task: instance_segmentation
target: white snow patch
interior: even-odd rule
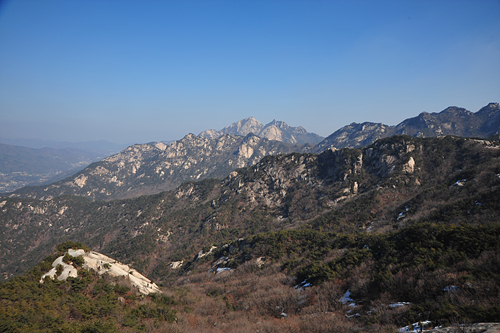
[[[411,305],[413,303],[409,302],[395,302],[397,303],[393,303],[388,306],[394,308],[399,307],[403,307],[407,305]]]
[[[349,302],[353,302],[355,301],[351,298],[350,297],[351,293],[350,290],[347,290],[345,294],[340,298],[340,302],[343,304],[345,304]]]
[[[424,330],[425,329],[425,325],[429,325],[432,323],[429,321],[425,321],[421,322],[417,322],[407,326],[400,328],[399,331],[400,332],[404,333],[409,332],[413,332],[417,333]]]
[[[454,292],[458,290],[458,288],[456,286],[452,285],[450,286],[446,286],[443,290],[443,291],[450,292]]]
[[[307,282],[307,279],[303,281],[295,286],[295,289],[301,290],[308,287],[311,287],[312,285],[311,283]]]
[[[218,267],[216,271],[216,274],[224,271],[229,271],[230,269],[231,268],[226,268]]]
[[[350,318],[358,317],[362,316],[358,313],[351,315],[345,315],[345,317]]]

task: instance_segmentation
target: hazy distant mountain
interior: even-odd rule
[[[274,155],[282,153],[301,152],[309,150],[310,145],[295,145],[283,142],[270,140],[250,134],[244,137],[230,134],[225,134],[215,139],[209,139],[190,134],[181,139],[168,144],[157,142],[133,145],[119,153],[92,164],[73,176],[50,185],[35,187],[20,188],[11,195],[15,196],[49,200],[62,195],[75,195],[87,197],[93,200],[104,200],[137,196],[156,193],[174,188],[189,180],[200,180],[206,178],[225,178],[232,170],[257,163],[266,155]]]
[[[18,146],[0,144],[0,192],[9,192],[28,185],[39,185],[48,182],[53,182],[59,180],[77,172],[92,162],[99,159],[98,154],[74,149],[60,149],[48,148],[36,149]]]
[[[126,148],[130,144],[120,144],[109,142],[104,140],[83,142],[64,142],[36,139],[28,139],[24,138],[12,139],[4,138],[0,137],[0,143],[37,149],[42,148],[71,149],[76,149],[89,152],[102,158],[112,155]]]
[[[394,127],[394,134],[405,134],[413,136],[429,137],[443,135],[453,135],[465,137],[487,137],[497,133],[500,129],[500,107],[499,103],[490,103],[475,113],[471,112],[466,109],[452,106],[447,108],[439,113],[431,113],[423,112],[416,117],[407,119]]]
[[[331,147],[338,148],[354,148],[368,145],[378,139],[397,135],[404,134],[416,137],[433,137],[445,135],[452,135],[466,137],[487,137],[499,133],[500,129],[500,107],[499,103],[490,103],[475,113],[471,112],[463,108],[455,107],[449,107],[438,113],[431,113],[423,112],[416,117],[406,119],[398,125],[394,126],[385,125],[380,123],[372,123],[366,122],[361,124],[355,123],[345,126],[333,133],[315,147],[314,151],[319,152]]]
[[[250,117],[234,123],[227,127],[224,127],[222,130],[218,131],[212,129],[204,131],[199,134],[200,137],[214,139],[226,134],[245,136],[252,133],[262,138],[296,144],[304,144],[306,143],[315,144],[321,141],[324,138],[316,134],[307,132],[304,127],[292,127],[281,121],[274,120],[266,125],[264,125],[253,117]]]

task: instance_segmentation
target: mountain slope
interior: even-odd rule
[[[320,152],[328,148],[333,147],[338,149],[343,148],[353,148],[365,146],[378,139],[388,137],[395,135],[407,135],[421,137],[434,137],[444,135],[451,135],[467,137],[480,137],[485,138],[500,132],[500,103],[490,103],[475,113],[456,107],[449,107],[438,113],[431,113],[423,112],[416,117],[407,119],[395,126],[390,126],[379,123],[372,123],[366,122],[361,124],[353,123],[343,127],[329,136],[314,148],[314,152]]]
[[[93,202],[77,197],[58,197],[49,201],[15,198],[0,199],[0,219],[5,222],[0,228],[0,268],[5,277],[20,273],[49,253],[55,242],[74,240],[85,242],[97,251],[127,262],[153,277],[167,277],[170,271],[168,262],[188,259],[206,245],[270,231],[307,227],[325,231],[352,233],[366,230],[381,231],[415,223],[422,220],[451,224],[470,223],[496,223],[500,215],[500,150],[498,145],[482,141],[449,137],[439,138],[412,138],[405,135],[381,140],[366,148],[358,149],[329,150],[319,155],[294,153],[289,155],[267,156],[255,165],[234,171],[222,181],[210,179],[199,182],[186,182],[173,191],[133,199],[105,202]]]
[[[321,141],[324,138],[314,133],[309,133],[302,127],[292,127],[281,121],[274,120],[268,124],[264,125],[254,118],[250,117],[234,123],[227,127],[224,127],[222,130],[218,131],[212,129],[201,132],[198,136],[213,139],[217,138],[225,134],[230,134],[234,135],[245,136],[252,133],[262,138],[265,138],[269,140],[275,140],[295,144],[307,144],[305,143],[315,144]]]
[[[267,156],[254,165],[234,170],[224,180],[209,179],[187,182],[172,191],[132,199],[94,202],[80,197],[63,196],[47,201],[17,198],[0,198],[0,272],[8,281],[0,284],[0,329],[6,331],[70,331],[82,332],[95,331],[206,332],[303,331],[330,332],[332,328],[344,332],[370,331],[379,332],[393,331],[410,323],[432,326],[499,320],[500,262],[500,142],[452,137],[426,138],[396,136],[379,140],[366,148],[327,150],[318,155],[308,153]],[[81,270],[79,276],[64,281],[40,280],[61,254],[53,255],[34,268],[61,241],[84,242],[97,251],[126,263],[136,271],[143,272],[163,289],[164,296],[140,296],[124,286],[130,286],[128,279],[113,279],[108,275]],[[11,278],[29,269],[23,277]]]
[[[61,195],[76,195],[89,198],[93,200],[107,200],[119,198],[135,197],[147,194],[152,194],[175,188],[185,181],[209,178],[222,178],[228,175],[232,170],[256,163],[264,156],[295,151],[303,151],[309,147],[289,144],[282,142],[263,139],[251,134],[244,137],[226,134],[213,140],[203,138],[190,134],[179,140],[167,145],[161,142],[135,145],[131,146],[119,153],[92,164],[73,176],[58,182],[49,185],[38,187],[28,187],[15,191],[11,196],[34,198],[48,200]]]
[[[314,147],[314,151],[320,152],[330,148],[335,148],[339,149],[344,148],[353,148],[366,146],[379,139],[391,136],[393,132],[393,127],[378,123],[365,122],[360,124],[356,123],[352,123],[349,125],[345,126],[333,133]]]
[[[355,332],[420,331],[420,327],[451,326],[442,332],[497,332],[498,324],[471,325],[480,322],[497,322],[500,317],[498,250],[500,231],[499,225],[453,225],[421,223],[380,234],[343,234],[310,230],[293,230],[265,233],[231,242],[219,247],[212,246],[209,253],[202,252],[191,262],[174,266],[179,276],[162,285],[162,294],[153,286],[154,294],[141,294],[130,281],[137,271],[130,272],[125,278],[115,278],[101,272],[111,269],[115,261],[103,262],[102,270],[84,269],[86,260],[68,254],[81,252],[72,250],[62,253],[70,241],[56,246],[59,251],[48,257],[24,275],[0,284],[0,330],[4,332],[208,332],[332,332]],[[40,282],[43,273],[57,262],[68,264],[54,271],[61,272],[57,280],[46,278]],[[75,274],[65,280],[60,278],[69,266]],[[141,278],[150,289],[150,281]]]

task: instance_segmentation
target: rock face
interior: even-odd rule
[[[487,137],[499,133],[500,129],[500,103],[490,103],[475,113],[456,107],[449,107],[438,113],[431,113],[423,112],[416,117],[407,119],[395,126],[390,126],[379,123],[372,123],[366,122],[361,124],[355,123],[345,126],[333,133],[315,147],[312,151],[319,152],[329,148],[353,148],[365,146],[373,142],[378,139],[388,137],[395,135],[409,135],[415,137],[433,137],[447,135],[451,135],[467,137]]]
[[[162,142],[135,145],[131,146],[119,153],[92,164],[78,173],[61,181],[45,186],[24,188],[14,192],[11,196],[33,198],[47,200],[63,195],[76,195],[89,198],[93,200],[105,200],[134,197],[147,194],[152,194],[175,188],[185,181],[198,180],[209,178],[225,178],[232,170],[257,163],[263,156],[307,150],[309,146],[293,145],[278,141],[272,141],[250,134],[244,137],[228,134],[224,134],[214,139],[205,138],[190,134],[181,139],[168,145]]]
[[[292,127],[281,121],[274,120],[266,125],[264,125],[254,118],[250,117],[234,123],[218,131],[211,129],[200,133],[199,136],[206,138],[214,139],[226,134],[245,136],[252,133],[262,138],[296,144],[307,144],[305,143],[315,144],[321,141],[324,138],[314,133],[309,133],[302,127]]]
[[[139,291],[144,294],[157,293],[161,292],[157,285],[147,278],[128,266],[104,255],[93,251],[89,252],[86,252],[82,249],[76,250],[70,249],[66,252],[73,258],[82,257],[84,261],[83,268],[93,270],[101,275],[106,274],[115,277],[126,277],[134,287],[138,288]],[[68,263],[63,263],[63,256],[60,256],[53,262],[51,270],[43,275],[40,280],[40,283],[43,283],[45,278],[49,277],[52,279],[56,278],[61,281],[65,280],[69,277],[78,277],[78,271],[72,262]],[[61,266],[62,270],[58,276],[57,271],[59,265]]]

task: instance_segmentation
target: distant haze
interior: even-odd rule
[[[7,139],[24,138],[73,142],[105,140],[118,143],[139,143],[174,140],[210,129],[220,130],[232,123],[251,116],[266,124],[276,119],[325,137],[348,123],[370,121],[393,125],[422,112],[439,112],[450,106],[459,106],[475,112],[490,102],[500,102],[500,1],[494,1],[193,1],[73,1],[57,0],[39,1],[18,0],[0,2],[0,136]]]

